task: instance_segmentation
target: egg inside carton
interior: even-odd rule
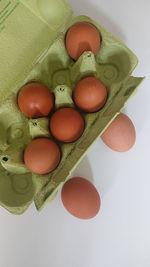
[[[38,175],[30,172],[24,163],[23,156],[24,149],[32,139],[40,137],[49,137],[53,139],[49,130],[49,118],[29,119],[24,116],[19,109],[17,103],[17,95],[20,88],[15,92],[10,95],[0,108],[0,122],[1,126],[0,151],[0,170],[1,176],[0,199],[1,205],[11,212],[18,214],[23,213],[34,200],[37,209],[40,210],[47,201],[51,201],[55,196],[60,185],[65,182],[70,173],[77,165],[92,144],[103,132],[124,106],[126,102],[135,92],[137,87],[143,79],[130,76],[137,64],[137,58],[124,44],[114,37],[93,20],[85,16],[78,16],[71,19],[49,48],[37,61],[33,68],[27,75],[21,86],[31,82],[40,82],[48,86],[55,96],[55,110],[61,107],[71,107],[76,108],[72,98],[73,90],[78,81],[85,77],[94,76],[100,79],[107,87],[108,97],[106,104],[100,111],[93,113],[85,113],[80,111],[85,120],[85,129],[83,134],[77,141],[67,144],[57,142],[61,148],[62,154],[61,160],[57,168],[49,174],[43,175]],[[90,51],[84,52],[76,62],[70,58],[66,50],[65,43],[65,38],[67,30],[74,24],[81,21],[91,23],[99,30],[102,40],[101,48],[96,56]]]

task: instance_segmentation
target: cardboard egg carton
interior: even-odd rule
[[[136,91],[143,78],[138,78],[131,76],[138,62],[137,58],[130,50],[127,46],[113,36],[100,25],[87,16],[82,16],[74,17],[72,7],[64,0],[23,0],[10,2],[6,0],[1,0],[0,5],[0,121],[1,128],[0,139],[0,204],[10,212],[16,214],[22,214],[34,200],[37,210],[40,210],[45,204],[54,198],[60,185],[66,181],[71,172],[81,160],[89,148],[93,143],[104,131],[124,106],[127,101]],[[62,153],[62,157],[59,165],[54,171],[46,175],[38,175],[30,172],[23,162],[23,153],[26,146],[30,143],[32,139],[40,137],[49,137],[53,139],[49,130],[49,118],[29,119],[22,114],[17,105],[17,96],[21,87],[30,82],[40,82],[48,86],[55,96],[55,109],[68,106],[76,108],[72,99],[72,93],[75,86],[79,80],[89,76],[94,76],[98,78],[106,85],[108,93],[108,98],[104,107],[99,111],[95,113],[86,113],[82,112],[85,122],[85,129],[83,135],[75,142],[68,144],[58,142]],[[66,50],[65,45],[65,38],[67,30],[76,23],[81,21],[91,23],[97,28],[101,36],[102,44],[98,53],[95,57],[91,51],[84,52],[76,62],[71,59]]]

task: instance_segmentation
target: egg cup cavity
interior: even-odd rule
[[[41,210],[45,203],[51,201],[57,193],[58,189],[67,179],[72,171],[83,157],[89,148],[93,143],[104,131],[124,106],[127,101],[135,92],[143,78],[132,77],[131,75],[138,62],[137,57],[120,41],[114,37],[101,26],[87,16],[72,17],[72,10],[66,1],[55,0],[51,1],[47,0],[42,1],[38,0],[38,7],[35,1],[20,1],[37,16],[41,17],[42,22],[47,28],[47,32],[51,29],[53,30],[46,47],[44,41],[40,43],[41,46],[40,53],[35,57],[32,65],[24,67],[23,72],[17,82],[13,83],[10,91],[4,99],[4,94],[0,95],[0,123],[1,127],[0,140],[0,204],[9,211],[15,214],[20,214],[24,212],[34,200],[37,210]],[[41,137],[52,137],[48,127],[50,114],[48,118],[28,119],[22,114],[17,105],[17,96],[20,89],[26,84],[34,81],[43,83],[55,94],[55,111],[61,107],[71,107],[76,108],[72,98],[74,88],[79,81],[83,78],[93,76],[101,80],[107,88],[108,96],[107,101],[103,108],[97,112],[93,113],[81,113],[85,121],[85,129],[81,137],[75,142],[66,144],[58,142],[62,155],[61,160],[57,168],[49,174],[43,175],[39,175],[29,172],[23,161],[23,152],[25,148],[33,139]],[[101,38],[101,46],[96,56],[90,51],[84,52],[76,62],[68,55],[65,45],[65,39],[67,30],[77,22],[87,22],[95,26],[99,31]],[[45,10],[45,6],[50,4],[51,10],[55,9],[54,16],[49,17],[49,10]],[[63,7],[62,11],[57,9],[60,2]],[[38,36],[39,41],[42,36]]]

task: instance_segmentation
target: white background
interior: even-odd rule
[[[130,152],[126,153],[121,153],[113,152],[104,145],[100,139],[92,147],[85,158],[78,167],[74,174],[82,176],[91,180],[97,188],[100,194],[102,203],[100,212],[94,219],[87,221],[78,220],[70,215],[64,208],[61,202],[60,196],[60,192],[52,203],[47,205],[39,214],[32,204],[26,213],[20,216],[12,215],[0,207],[0,267],[48,267],[150,267],[150,118],[150,29],[150,0],[106,0],[102,1],[96,0],[70,0],[76,15],[85,14],[90,16],[123,41],[136,53],[139,59],[139,64],[134,74],[138,76],[146,76],[145,80],[140,87],[138,92],[134,98],[129,101],[125,109],[125,113],[128,114],[134,123],[137,133],[137,139],[136,144]]]

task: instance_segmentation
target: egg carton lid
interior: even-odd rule
[[[15,0],[11,1],[5,0],[0,0],[0,70],[0,102],[4,100],[12,91],[19,87],[21,82],[40,59],[60,32],[65,30],[66,25],[71,18],[73,13],[72,8],[66,0]]]

